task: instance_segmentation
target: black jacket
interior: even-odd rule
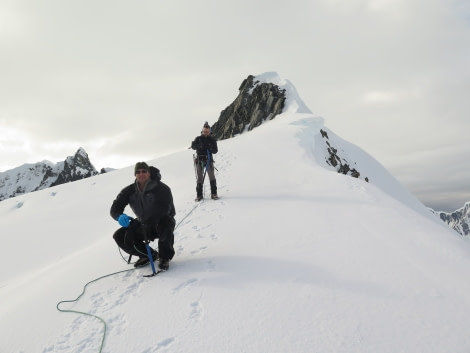
[[[139,221],[145,224],[157,224],[164,220],[172,219],[170,221],[174,224],[175,209],[171,190],[167,185],[160,181],[160,175],[158,169],[154,167],[150,167],[151,171],[151,178],[146,184],[143,192],[140,192],[136,182],[126,187],[118,194],[111,207],[110,212],[111,217],[116,220],[123,213],[126,206],[129,205]]]
[[[196,137],[194,141],[192,142],[191,147],[194,151],[195,149],[197,153],[197,155],[201,155],[206,156],[208,150],[211,154],[215,154],[218,152],[217,143],[215,139],[211,136],[207,136],[201,135],[197,137]]]

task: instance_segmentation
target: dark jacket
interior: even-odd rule
[[[114,201],[111,207],[110,212],[111,217],[116,220],[123,213],[126,206],[129,205],[139,221],[145,224],[154,224],[156,225],[162,221],[169,221],[174,224],[175,209],[171,190],[167,185],[160,181],[160,175],[158,169],[154,167],[150,167],[151,171],[151,178],[146,184],[143,192],[140,192],[136,182],[123,188]]]
[[[208,150],[211,154],[215,154],[218,152],[217,143],[215,139],[211,136],[207,136],[201,135],[197,137],[196,137],[194,141],[192,142],[191,147],[194,151],[195,149],[198,155],[206,156]]]

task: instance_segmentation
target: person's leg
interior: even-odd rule
[[[117,244],[122,250],[131,255],[133,255],[140,256],[140,255],[134,248],[133,243],[129,243],[129,239],[126,235],[127,231],[127,228],[120,227],[122,228],[117,229],[113,235],[113,237]]]
[[[211,162],[207,172],[210,180],[211,194],[212,198],[217,197],[217,184],[214,171],[214,167],[213,162]]]
[[[169,217],[160,221],[158,228],[158,235],[159,267],[162,269],[167,269],[170,260],[174,257],[175,253],[174,246],[174,230],[175,224],[174,219]]]
[[[155,229],[151,229],[145,228],[139,221],[133,220],[130,226],[127,230],[125,239],[135,252],[134,255],[139,256],[139,259],[135,262],[134,266],[137,267],[143,266],[149,263],[149,258],[145,241],[147,238],[150,242],[156,238],[156,233]],[[158,255],[157,251],[151,248],[152,258],[153,262],[157,259]]]
[[[195,165],[197,177],[197,183],[196,187],[197,199],[198,200],[202,199],[203,195],[203,172],[200,164],[198,159],[195,159]]]
[[[141,257],[146,255],[147,253],[141,226],[139,222],[134,220],[128,228],[123,227],[118,229],[113,235],[113,237],[119,247],[127,253],[133,255]]]

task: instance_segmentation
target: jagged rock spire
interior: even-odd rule
[[[239,89],[239,94],[235,100],[226,108],[221,112],[218,121],[212,125],[212,136],[219,140],[227,139],[243,132],[245,129],[250,130],[260,125],[266,120],[270,120],[282,112],[286,98],[286,91],[273,83],[261,83],[257,81],[255,76],[249,75],[242,83]]]

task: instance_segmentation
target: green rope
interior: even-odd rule
[[[77,302],[85,293],[87,286],[92,283],[99,281],[101,279],[108,277],[113,276],[120,273],[128,272],[136,270],[138,268],[133,268],[131,269],[123,270],[105,275],[88,282],[83,288],[82,292],[76,299],[72,300],[64,300],[57,303],[56,307],[58,311],[78,314],[89,316],[97,319],[102,322],[103,326],[103,335],[100,348],[99,353],[101,353],[104,346],[107,328],[106,322],[101,317],[85,312],[67,309],[61,309],[60,306],[63,303],[70,303]],[[193,207],[189,213],[185,215],[176,226],[175,231],[181,223],[199,206],[199,203]],[[122,254],[120,248],[118,247],[121,256],[123,260],[127,263],[127,261]]]
[[[64,300],[57,303],[56,307],[58,311],[62,312],[66,312],[80,314],[89,316],[97,319],[102,322],[103,326],[103,335],[99,352],[101,353],[103,348],[106,335],[107,326],[105,321],[100,316],[94,315],[90,313],[73,310],[67,309],[61,309],[60,306],[63,303],[68,303],[77,302],[84,294],[88,285],[101,279],[115,275],[120,273],[127,272],[135,270],[135,268],[130,269],[112,273],[107,275],[102,276],[91,281],[85,284],[82,292],[76,299],[72,300]]]

